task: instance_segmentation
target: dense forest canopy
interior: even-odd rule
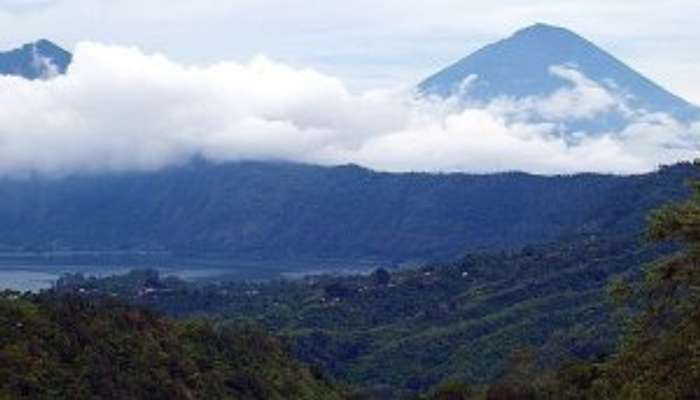
[[[56,291],[93,296],[113,295],[182,318],[209,316],[255,324],[289,337],[293,350],[301,359],[321,366],[330,375],[356,386],[371,388],[389,385],[400,392],[414,393],[428,390],[448,377],[471,383],[484,384],[495,380],[506,369],[507,355],[517,346],[545,347],[549,364],[573,358],[592,359],[612,352],[619,331],[611,318],[606,300],[606,284],[612,276],[640,277],[642,265],[670,251],[672,247],[640,246],[640,235],[600,238],[592,238],[527,247],[519,252],[472,253],[453,263],[427,266],[415,270],[391,271],[380,269],[367,276],[313,276],[299,281],[190,283],[171,277],[162,277],[155,271],[135,271],[127,275],[101,279],[90,279],[77,275],[64,277],[57,284]]]
[[[271,400],[304,399],[329,400],[346,398],[344,392],[315,371],[294,360],[288,353],[285,344],[279,339],[248,327],[217,326],[205,321],[173,321],[143,309],[126,306],[110,299],[92,300],[71,296],[37,296],[6,293],[0,297],[0,399],[232,399]]]

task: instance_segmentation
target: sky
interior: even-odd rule
[[[565,26],[593,41],[672,91],[696,103],[700,103],[700,52],[695,51],[700,40],[700,25],[696,22],[700,11],[700,2],[696,0],[501,0],[494,2],[459,0],[356,0],[352,2],[332,0],[0,0],[1,48],[10,48],[41,38],[51,39],[71,50],[80,41],[136,46],[147,52],[161,52],[178,62],[204,64],[224,60],[247,61],[257,55],[264,55],[276,61],[291,65],[309,67],[340,78],[353,90],[400,85],[413,85],[437,70],[486,44],[507,36],[518,29],[536,22]]]
[[[74,61],[66,75],[35,81],[0,75],[0,175],[21,176],[38,173],[54,176],[111,171],[149,171],[186,162],[194,157],[223,162],[242,160],[281,160],[326,165],[354,163],[377,170],[487,173],[517,170],[541,174],[565,174],[581,172],[644,173],[663,165],[700,156],[700,121],[677,121],[668,115],[632,108],[626,94],[591,80],[573,65],[552,65],[549,73],[567,84],[553,93],[516,99],[499,97],[487,103],[466,106],[454,98],[442,99],[418,97],[410,89],[426,75],[484,45],[538,21],[570,27],[680,95],[700,103],[700,87],[697,82],[700,54],[694,51],[700,35],[694,16],[700,15],[700,2],[682,1],[542,1],[505,0],[493,5],[463,1],[353,1],[352,6],[337,1],[191,0],[0,0],[1,46],[8,48],[45,37],[73,51]],[[567,120],[594,121],[614,112],[624,117],[624,124],[613,131],[560,133]]]

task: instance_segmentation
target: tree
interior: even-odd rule
[[[616,280],[610,289],[618,304],[625,304],[631,312],[628,328],[618,353],[600,365],[578,366],[576,370],[588,372],[575,374],[577,378],[588,375],[590,379],[577,382],[581,391],[586,391],[587,395],[579,398],[662,399],[700,399],[700,182],[692,184],[693,196],[686,201],[669,204],[651,214],[647,236],[653,243],[681,245],[680,251],[649,266],[644,280],[638,284]],[[572,374],[560,374],[560,378],[566,376],[570,378]],[[568,379],[571,384],[576,379]]]
[[[376,285],[384,286],[390,283],[391,277],[390,273],[385,269],[383,268],[378,268],[373,274],[373,279]]]

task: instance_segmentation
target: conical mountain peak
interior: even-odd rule
[[[537,23],[532,25],[525,28],[519,30],[515,32],[514,37],[535,36],[550,36],[557,35],[561,36],[563,35],[579,37],[572,31],[562,27],[548,24],[544,23]]]
[[[552,67],[567,66],[574,67],[584,76],[601,87],[612,88],[624,93],[632,102],[633,106],[650,111],[664,112],[679,118],[686,118],[691,115],[697,115],[697,109],[640,74],[607,52],[571,30],[547,24],[539,23],[517,31],[509,37],[482,48],[425,80],[419,86],[420,92],[444,97],[453,96],[468,96],[471,101],[487,102],[500,97],[521,98],[536,96],[546,96],[571,83],[552,73]],[[467,94],[462,93],[464,83],[468,78],[470,83]]]

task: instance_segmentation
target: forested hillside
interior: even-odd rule
[[[696,194],[689,200],[664,207],[653,213],[648,233],[579,237],[566,241],[526,247],[519,251],[473,252],[454,263],[429,265],[416,270],[388,271],[382,268],[367,276],[319,276],[291,282],[190,284],[175,278],[162,278],[154,271],[137,271],[125,276],[100,279],[69,276],[57,283],[56,293],[79,293],[88,298],[116,296],[181,317],[214,316],[238,324],[254,324],[289,337],[297,355],[375,398],[391,399],[423,392],[431,399],[698,399],[698,277],[698,216],[700,212],[700,186],[696,185]]]
[[[189,399],[328,400],[345,398],[343,392],[321,376],[293,359],[287,352],[283,342],[262,332],[243,327],[216,326],[204,321],[175,322],[148,311],[122,305],[112,300],[88,300],[75,297],[22,296],[6,293],[0,297],[0,399]]]
[[[646,212],[666,201],[679,198],[686,193],[684,182],[698,173],[685,163],[646,175],[628,176],[585,175],[545,177],[516,173],[492,175],[432,174],[397,174],[379,173],[352,166],[329,168],[290,164],[259,163],[195,164],[157,172],[49,178],[6,179],[0,182],[0,248],[8,251],[115,250],[159,250],[181,255],[217,254],[226,257],[288,261],[301,258],[353,260],[371,258],[393,263],[408,260],[427,261],[452,258],[473,249],[505,249],[533,243],[544,243],[583,233],[591,235],[642,230]]]
[[[298,356],[306,361],[318,364],[336,378],[363,388],[386,385],[400,392],[414,393],[428,390],[448,378],[479,384],[491,382],[503,372],[511,352],[520,347],[547,347],[547,363],[551,364],[571,358],[596,358],[613,350],[619,328],[611,320],[605,291],[609,279],[615,276],[639,277],[644,264],[667,252],[670,248],[643,245],[640,234],[616,237],[590,238],[528,247],[516,252],[472,253],[453,263],[433,265],[406,271],[378,270],[367,276],[319,276],[288,282],[190,284],[175,278],[162,278],[154,271],[137,271],[125,276],[101,279],[86,279],[79,276],[67,277],[58,282],[57,291],[93,296],[114,295],[179,317],[210,316],[256,324],[289,337]]]

